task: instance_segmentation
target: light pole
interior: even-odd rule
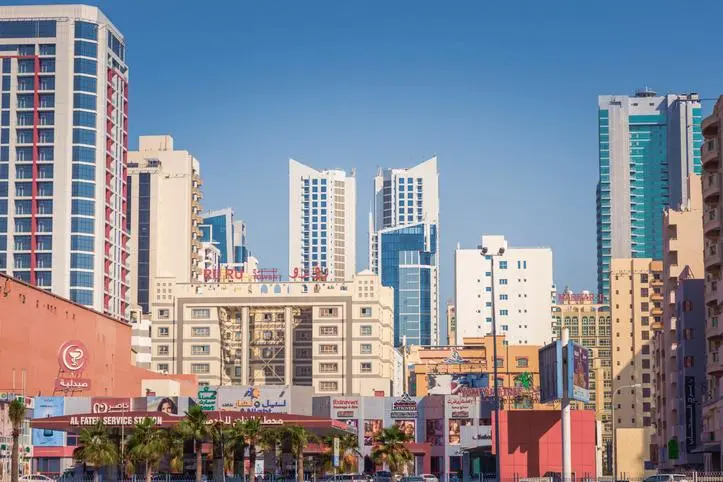
[[[614,389],[612,395],[612,408],[611,412],[612,424],[612,435],[613,453],[612,470],[613,482],[617,481],[617,476],[616,472],[617,466],[617,448],[616,443],[615,420],[615,397],[618,392],[624,389],[628,388],[632,389],[639,388],[643,385],[640,383],[635,383],[637,384],[625,385]]]
[[[495,410],[495,439],[496,455],[495,459],[496,467],[496,477],[498,481],[501,480],[501,463],[500,456],[501,452],[500,443],[500,406],[498,376],[497,355],[497,342],[495,300],[494,256],[502,256],[505,251],[505,247],[500,247],[498,253],[494,254],[488,254],[488,248],[481,245],[478,247],[485,258],[489,256],[491,263],[490,273],[491,283],[491,308],[492,314],[491,319],[492,325],[493,347],[494,406]]]

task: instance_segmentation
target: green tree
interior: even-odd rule
[[[144,464],[145,470],[145,474],[147,482],[151,482],[153,473],[157,470],[160,463],[169,451],[168,439],[165,433],[161,430],[156,428],[154,420],[147,417],[136,425],[127,443],[128,453],[132,462]]]
[[[246,443],[249,448],[249,455],[250,469],[252,477],[255,475],[255,468],[257,456],[257,447],[261,445],[264,430],[259,419],[254,418],[244,421],[244,431],[246,439]]]
[[[406,465],[414,459],[406,444],[413,442],[413,437],[401,430],[398,426],[395,425],[388,428],[383,429],[375,438],[371,456],[373,461],[378,465],[386,463],[393,475],[399,475],[403,472]]]
[[[238,459],[239,465],[238,473],[243,481],[245,476],[245,448],[249,446],[249,456],[252,478],[255,473],[255,467],[257,452],[257,446],[261,445],[262,441],[262,427],[259,419],[254,418],[246,420],[237,420],[227,433],[227,444],[226,448],[227,454],[233,456],[234,460]]]
[[[24,400],[16,398],[9,404],[9,417],[12,427],[12,442],[11,465],[11,482],[18,482],[19,476],[19,440],[22,430],[22,425],[25,418],[26,409]]]
[[[82,463],[91,465],[95,468],[94,475],[94,482],[99,481],[99,472],[102,467],[116,463],[118,459],[118,451],[116,445],[112,440],[106,427],[100,420],[93,427],[81,429],[78,440],[79,446],[73,451],[74,458]]]
[[[282,441],[284,429],[274,428],[265,428],[260,432],[259,443],[264,453],[273,453],[276,465],[277,470],[279,466],[278,448]]]
[[[183,472],[184,450],[184,437],[177,427],[173,429],[162,429],[162,433],[165,438],[165,442],[168,454],[170,472],[177,474]]]
[[[203,473],[203,460],[201,444],[209,439],[210,433],[210,429],[207,422],[207,415],[198,405],[194,405],[185,413],[185,417],[179,425],[179,432],[183,435],[185,439],[194,441],[194,451],[196,455],[196,481],[201,482]]]
[[[357,472],[358,458],[361,454],[358,447],[359,445],[358,437],[353,434],[344,434],[339,437],[340,460],[340,473],[353,473]],[[334,436],[330,435],[325,438],[324,443],[330,448],[326,454],[327,468],[331,470],[333,463],[333,442]]]
[[[304,459],[303,452],[307,445],[311,442],[317,441],[317,437],[312,433],[300,426],[292,425],[284,428],[282,433],[283,438],[289,442],[290,450],[296,461],[296,472],[297,482],[304,482]]]

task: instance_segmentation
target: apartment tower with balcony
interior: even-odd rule
[[[128,70],[125,60],[125,44],[122,34],[98,8],[78,5],[0,6],[0,271],[122,320],[128,319],[129,271],[127,263],[129,234],[125,217],[127,197],[126,172],[128,109]]]
[[[317,170],[290,158],[289,163],[289,275],[295,279],[321,279],[342,281],[351,279],[356,269],[356,180],[354,172],[348,173],[342,170]]]
[[[704,143],[701,149],[702,166],[704,171],[702,179],[704,247],[706,319],[705,329],[706,341],[706,364],[707,380],[705,397],[703,407],[703,433],[701,441],[706,451],[704,461],[705,469],[720,471],[723,467],[721,456],[721,442],[723,438],[723,323],[719,322],[723,297],[723,284],[721,280],[721,221],[723,214],[721,191],[721,143],[723,139],[723,131],[720,126],[723,119],[723,96],[717,100],[712,114],[705,119],[702,124]]]
[[[664,209],[670,206],[677,209],[689,199],[687,178],[689,173],[701,174],[701,166],[699,148],[702,142],[700,131],[701,112],[698,94],[681,95],[671,94],[660,96],[646,89],[638,92],[634,96],[606,95],[599,97],[598,123],[599,141],[599,182],[597,188],[597,245],[598,291],[607,298],[610,294],[610,282],[611,260],[617,258],[663,258],[663,239],[661,231]]]
[[[643,476],[646,463],[657,459],[657,448],[651,448],[650,443],[653,430],[653,418],[655,403],[652,393],[653,385],[651,333],[655,329],[662,329],[663,307],[663,262],[646,258],[612,259],[610,278],[610,300],[612,339],[612,369],[613,393],[611,398],[613,409],[614,439],[613,456],[616,461],[617,472],[633,478]]]
[[[438,345],[440,336],[439,313],[439,179],[436,156],[411,168],[380,168],[374,180],[374,205],[369,221],[369,257],[371,270],[381,276],[382,285],[394,288],[395,298],[395,347],[405,343],[425,345]]]
[[[700,411],[687,406],[689,397],[684,393],[685,387],[693,383],[693,398],[699,397],[704,364],[704,329],[705,323],[703,302],[703,227],[701,221],[702,205],[700,176],[690,173],[687,188],[689,200],[678,209],[667,208],[663,214],[663,317],[661,326],[654,323],[652,337],[653,391],[656,407],[654,414],[655,433],[650,444],[658,448],[658,469],[670,469],[691,466],[702,462],[702,456],[697,453],[696,441],[687,440],[687,434],[691,433],[691,424],[697,424],[700,419]],[[678,453],[669,450],[672,446],[678,446]],[[651,297],[659,295],[654,291]]]

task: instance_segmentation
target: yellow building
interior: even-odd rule
[[[407,349],[406,364],[412,366],[409,376],[409,388],[411,393],[417,396],[425,396],[431,394],[477,393],[490,397],[493,393],[493,381],[491,377],[493,369],[493,336],[480,338],[464,338],[464,345],[431,347],[427,346],[412,346]],[[504,336],[497,336],[497,358],[499,386],[504,409],[554,409],[553,404],[544,405],[539,403],[539,376],[538,351],[540,347],[532,345],[506,345]],[[480,390],[470,386],[481,380],[488,388]]]
[[[663,305],[663,262],[644,258],[630,259],[613,259],[611,263],[611,281],[612,363],[612,378],[614,394],[613,404],[614,442],[614,454],[618,474],[624,474],[628,477],[640,477],[645,474],[644,461],[657,461],[657,450],[649,445],[653,431],[652,423],[655,405],[652,395],[651,331],[662,327]]]
[[[557,303],[552,306],[552,325],[553,333],[556,339],[561,339],[562,328],[568,328],[569,339],[588,348],[590,352],[590,403],[585,404],[585,408],[596,410],[596,419],[602,422],[602,461],[608,461],[607,451],[612,447],[612,424],[610,414],[612,406],[612,364],[611,341],[611,315],[609,305],[597,303],[598,299],[594,294],[588,292],[576,293],[566,291],[558,295]],[[606,472],[612,468],[608,467]]]

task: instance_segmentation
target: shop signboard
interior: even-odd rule
[[[35,397],[35,407],[34,414],[35,418],[46,418],[64,415],[64,397]],[[61,431],[56,431],[44,429],[32,429],[31,437],[33,446],[44,447],[61,447],[65,445],[65,433]]]
[[[393,400],[390,415],[392,419],[416,419],[418,411],[417,402],[406,393],[405,392],[402,397]]]
[[[480,402],[479,398],[460,396],[449,396],[444,398],[446,398],[445,409],[447,418],[463,419],[466,418],[477,418],[477,412],[476,407]]]
[[[69,340],[62,344],[58,351],[58,358],[59,371],[57,376],[54,381],[54,392],[60,392],[69,393],[85,391],[90,389],[91,383],[90,379],[84,378],[83,375],[89,363],[89,355],[87,347],[81,342],[77,340]]]
[[[127,397],[93,397],[91,400],[91,413],[95,414],[118,413],[130,412],[132,410],[131,399]]]
[[[540,403],[546,403],[561,399],[563,396],[563,355],[562,342],[558,340],[539,349],[538,354],[539,358],[540,376]]]
[[[197,402],[203,411],[211,411],[216,410],[217,399],[218,391],[208,386],[204,386],[199,389],[197,396]]]
[[[343,398],[332,398],[332,417],[338,419],[354,419],[358,418],[359,403],[359,399]]]
[[[263,387],[247,386],[245,387],[219,387],[217,395],[217,406],[219,410],[246,411],[265,413],[289,413],[289,390],[285,387],[277,387],[267,386]]]

